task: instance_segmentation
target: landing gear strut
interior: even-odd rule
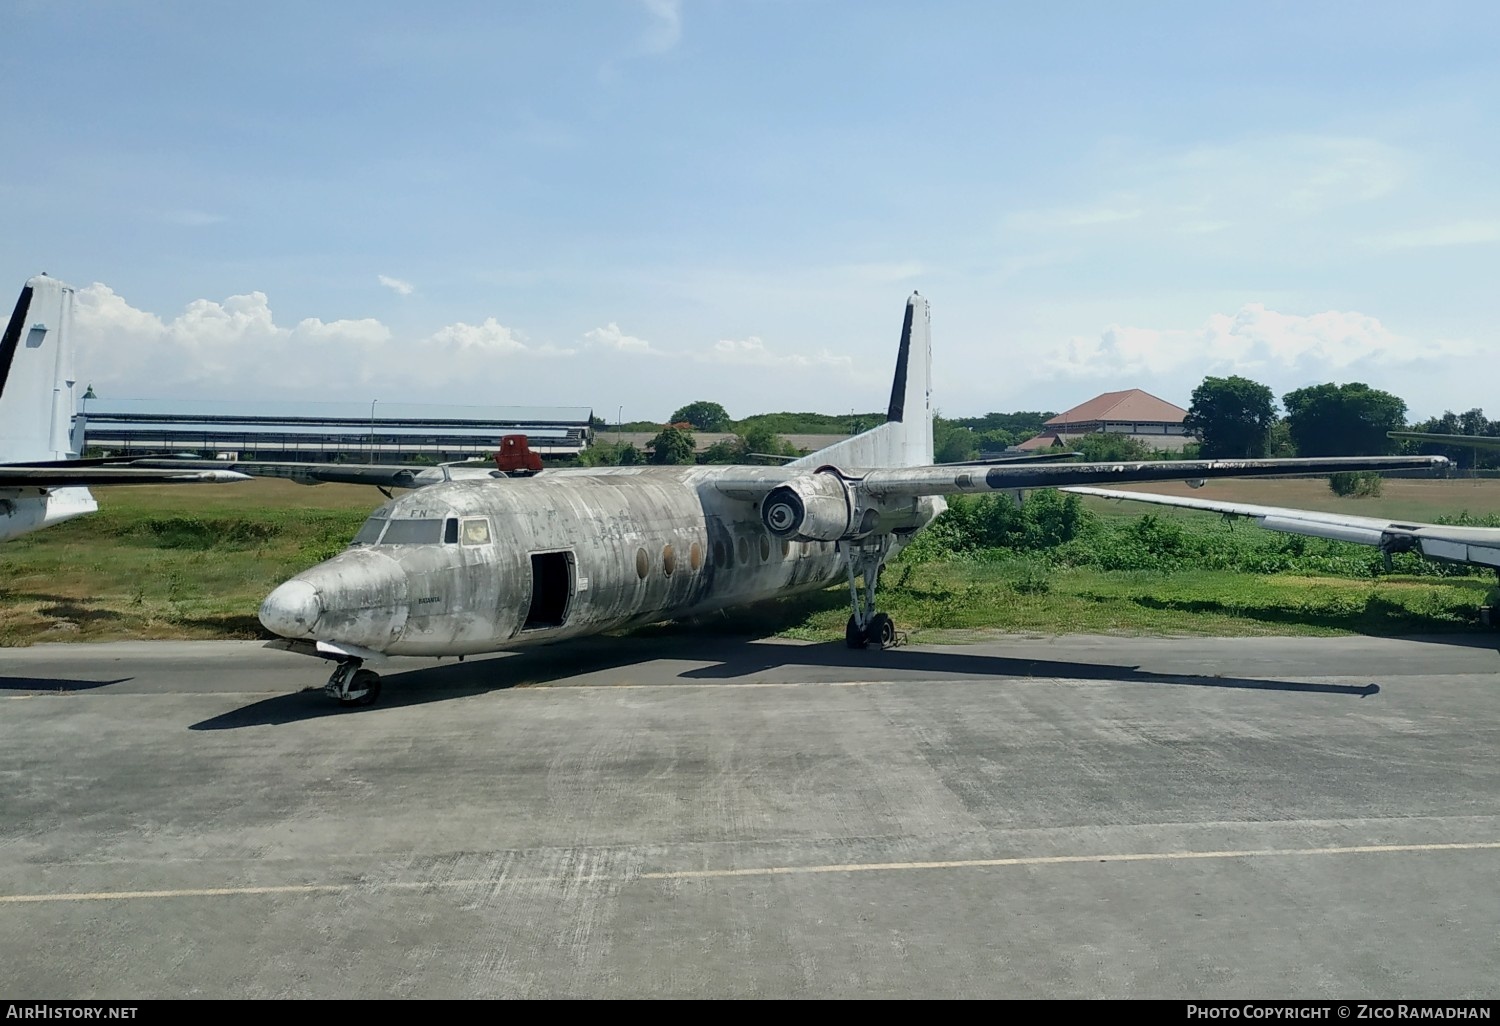
[[[345,706],[371,706],[380,696],[381,687],[379,675],[372,671],[361,668],[363,660],[353,658],[340,661],[332,673],[323,692]]]
[[[882,648],[889,648],[897,643],[897,634],[893,621],[888,614],[875,611],[875,597],[881,571],[890,548],[890,536],[880,535],[847,544],[847,569],[851,598],[852,614],[846,625],[846,646],[860,650],[873,643]],[[862,578],[863,587],[856,583],[856,577]]]

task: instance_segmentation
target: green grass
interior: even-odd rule
[[[150,494],[110,502],[107,493],[98,513],[21,537],[0,547],[0,646],[22,645],[41,640],[115,640],[135,638],[254,638],[266,636],[255,615],[261,601],[280,581],[342,550],[374,504],[366,495],[363,507],[339,508],[289,506],[224,506],[209,495],[194,511],[179,493],[208,489],[161,489],[165,502]]]

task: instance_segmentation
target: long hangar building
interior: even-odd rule
[[[577,455],[588,445],[591,435],[592,409],[580,407],[547,408],[425,405],[394,403],[168,401],[85,398],[75,420],[75,438],[80,433],[86,450],[105,454],[192,453],[204,458],[251,459],[303,462],[450,462],[492,456],[504,435],[525,434],[531,449],[543,456]]]

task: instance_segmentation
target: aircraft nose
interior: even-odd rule
[[[308,636],[323,608],[315,588],[306,581],[294,579],[280,584],[264,600],[259,611],[259,619],[267,629],[282,637],[297,638]]]

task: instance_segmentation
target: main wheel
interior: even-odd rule
[[[871,619],[868,626],[868,637],[870,642],[878,644],[882,649],[890,647],[895,642],[895,628],[891,617],[885,613],[876,613]]]
[[[866,647],[868,640],[865,630],[861,629],[855,617],[851,615],[846,626],[846,646],[852,649],[862,649]]]
[[[370,706],[378,700],[381,690],[380,676],[371,670],[361,669],[355,672],[349,683],[349,696],[340,700],[343,706]]]

